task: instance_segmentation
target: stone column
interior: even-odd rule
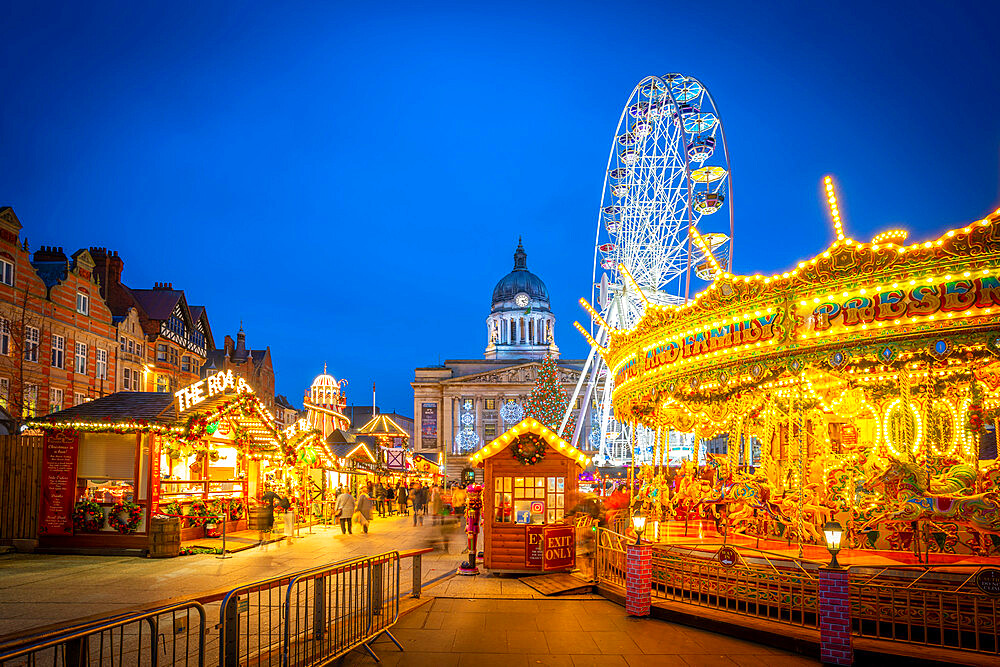
[[[452,436],[453,398],[443,395],[441,402],[441,422],[439,425],[439,436],[441,439],[441,449],[449,454],[452,454],[452,446],[449,442]]]
[[[482,414],[483,402],[483,398],[479,396],[474,396],[475,421],[474,431],[478,436],[483,437],[484,432]]]
[[[626,614],[632,616],[649,616],[651,603],[651,544],[628,544],[626,554]]]
[[[849,570],[821,568],[819,572],[819,621],[821,640],[821,660],[823,664],[849,666],[853,664],[853,654],[849,584]]]

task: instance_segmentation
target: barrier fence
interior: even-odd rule
[[[198,602],[186,602],[141,613],[118,615],[112,618],[71,627],[10,646],[0,646],[0,667],[47,665],[71,667],[114,667],[127,665],[141,667],[156,667],[160,665],[193,666],[204,667],[205,661],[206,612]]]
[[[217,646],[207,646],[206,609],[196,600],[146,611],[120,613],[95,620],[68,624],[47,632],[13,640],[0,645],[0,667],[46,664],[56,667],[177,666],[201,666],[212,663],[224,667],[260,666],[295,667],[322,665],[360,646],[379,661],[369,644],[384,633],[401,651],[403,647],[389,631],[399,618],[401,559],[413,559],[413,597],[420,597],[422,555],[432,549],[419,549],[340,561],[259,581],[235,588],[220,597]],[[219,600],[218,594],[201,599],[205,602]]]
[[[852,633],[860,637],[911,643],[999,656],[998,627],[1000,599],[984,592],[974,583],[985,566],[964,564],[884,567],[852,566],[847,569]],[[716,609],[779,623],[817,629],[821,626],[819,572],[826,564],[729,544],[737,558],[724,564],[714,554],[679,544],[652,544],[651,598]],[[598,530],[594,572],[597,583],[627,589],[627,544],[634,539],[604,528]]]

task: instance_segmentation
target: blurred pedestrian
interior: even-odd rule
[[[456,516],[460,517],[464,515],[467,498],[467,493],[462,484],[458,484],[454,489],[452,493],[452,506]]]
[[[413,526],[418,525],[418,518],[421,526],[423,523],[423,518],[421,514],[421,497],[420,486],[416,481],[410,484],[409,499],[413,516]]]
[[[396,502],[398,506],[400,515],[403,516],[407,515],[408,492],[401,482],[397,483],[396,494]]]
[[[365,534],[368,534],[368,528],[372,518],[372,514],[373,504],[371,498],[366,491],[362,491],[359,495],[357,502],[357,506],[352,518],[361,525]]]
[[[433,484],[430,489],[429,511],[433,517],[433,523],[436,524],[441,523],[443,510],[442,491],[438,484]]]
[[[352,533],[352,516],[355,510],[355,499],[349,490],[345,489],[337,498],[336,507],[336,513],[339,519],[343,535],[344,534]]]

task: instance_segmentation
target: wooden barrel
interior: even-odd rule
[[[265,531],[271,530],[273,523],[273,512],[272,507],[265,505],[253,506],[249,508],[249,513],[248,526],[250,530]]]
[[[180,519],[176,517],[152,517],[148,533],[148,556],[154,558],[175,557],[179,555],[181,539],[181,526]]]

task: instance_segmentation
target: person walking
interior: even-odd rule
[[[406,488],[401,483],[397,483],[396,494],[396,501],[398,505],[400,515],[403,516],[407,515],[407,508],[408,496]]]
[[[443,509],[442,491],[438,484],[433,484],[430,489],[429,511],[433,514],[433,523],[437,524],[441,522]]]
[[[459,517],[464,515],[467,498],[467,494],[464,488],[460,483],[453,489],[452,496],[452,506],[455,513]]]
[[[365,534],[368,534],[368,528],[372,518],[373,503],[367,492],[363,491],[358,496],[356,510],[353,515],[353,520],[361,525]]]
[[[355,510],[355,499],[348,489],[344,489],[342,493],[337,498],[335,511],[339,519],[342,532],[344,534],[352,533],[352,516]]]

